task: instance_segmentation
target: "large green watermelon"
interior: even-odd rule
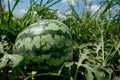
[[[68,61],[72,59],[72,38],[69,30],[67,26],[61,22],[60,21],[52,20],[42,20],[37,22],[36,22],[32,24],[26,28],[20,33],[19,34],[16,39],[14,49],[14,53],[19,53],[23,55],[29,54],[34,57],[36,57],[38,58],[37,62],[38,61],[40,65],[39,64],[39,69],[41,70],[45,70],[50,68],[51,67],[58,66],[62,65],[65,61]]]

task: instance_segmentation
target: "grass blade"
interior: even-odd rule
[[[12,13],[16,7],[20,1],[21,0],[16,0],[16,1],[11,11]]]
[[[56,1],[50,5],[46,7],[48,8],[56,4],[62,0],[58,0]]]
[[[40,0],[40,4],[38,5],[42,6],[43,0]]]

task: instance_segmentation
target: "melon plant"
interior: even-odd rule
[[[27,54],[29,54],[33,57],[36,59],[34,60],[40,65],[38,66],[39,70],[40,70],[55,69],[54,67],[58,67],[62,65],[65,61],[68,61],[72,59],[72,38],[69,29],[66,25],[59,21],[55,20],[43,20],[36,22],[32,24],[27,27],[21,32],[18,35],[15,42],[14,49],[14,53],[19,53],[24,56]]]

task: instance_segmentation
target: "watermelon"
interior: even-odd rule
[[[27,27],[21,32],[18,35],[15,42],[14,49],[14,53],[19,53],[24,56],[27,54],[28,54],[37,59],[38,60],[33,60],[36,61],[39,65],[38,69],[43,70],[51,69],[55,67],[61,66],[65,61],[70,61],[72,58],[72,38],[69,29],[66,25],[59,21],[55,20],[42,20],[37,22],[36,22],[32,24]]]

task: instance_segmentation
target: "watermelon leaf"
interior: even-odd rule
[[[22,56],[15,54],[5,54],[0,60],[1,61],[0,64],[0,68],[5,67],[8,63],[9,60],[9,65],[11,65],[13,67],[17,66],[19,63],[23,58]]]

